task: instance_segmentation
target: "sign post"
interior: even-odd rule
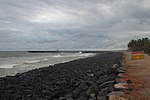
[[[135,60],[144,59],[144,51],[134,51],[136,52],[132,52],[131,55],[132,60]]]

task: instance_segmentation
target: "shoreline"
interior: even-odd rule
[[[123,52],[123,60],[122,58],[123,65],[120,70],[120,73],[118,73],[118,78],[117,76],[116,81],[117,84],[114,85],[118,88],[118,91],[113,91],[115,92],[111,95],[111,99],[108,100],[115,100],[113,99],[122,100],[149,100],[150,98],[150,78],[149,80],[150,74],[150,67],[149,69],[150,63],[150,56],[147,54],[143,55],[145,56],[144,59],[132,60],[131,53],[132,52]]]
[[[61,63],[64,63],[75,60],[88,57],[91,57],[95,55],[94,53],[90,53],[74,54],[70,54],[70,55],[66,53],[64,54],[54,54],[56,53],[52,54],[53,55],[48,57],[47,55],[44,59],[44,57],[40,58],[38,57],[37,59],[29,60],[26,58],[26,60],[20,60],[20,62],[15,62],[15,60],[14,61],[15,63],[13,64],[9,63],[9,62],[4,65],[1,65],[0,68],[0,77],[4,77],[9,75],[10,76],[15,76],[15,74],[20,73],[27,72],[27,71],[39,68],[46,67]],[[15,58],[20,59],[18,58],[14,56],[15,59],[17,59]],[[30,56],[27,57],[30,59]],[[6,59],[2,59],[2,61],[4,60]],[[35,53],[34,56],[36,55]],[[43,54],[42,56],[44,56]],[[23,57],[25,57],[24,55]],[[13,59],[12,57],[11,59]],[[7,58],[6,60],[8,60]],[[57,60],[58,59],[60,60]]]
[[[71,61],[63,63],[56,64],[52,66],[36,69],[29,71],[24,73],[18,74],[15,76],[8,76],[1,78],[0,79],[0,99],[4,100],[7,99],[28,99],[30,98],[35,99],[62,100],[69,99],[67,100],[72,100],[76,99],[80,100],[95,99],[101,98],[105,99],[107,98],[107,94],[111,92],[114,88],[113,86],[115,82],[115,79],[117,75],[117,70],[116,70],[111,67],[116,63],[116,57],[118,61],[123,59],[122,58],[122,53],[120,52],[103,52],[105,53],[95,55],[95,56]],[[108,82],[110,84],[104,84],[105,82],[107,83]]]
[[[124,55],[124,59],[126,67],[126,71],[124,76],[127,78],[121,78],[121,81],[125,81],[130,80],[129,84],[128,82],[128,87],[126,87],[130,89],[130,91],[125,90],[125,96],[130,99],[143,100],[149,100],[150,98],[150,78],[149,80],[150,74],[150,65],[149,60],[150,62],[150,56],[147,54],[145,54],[145,58],[140,60],[131,60],[131,56],[130,52],[125,52]]]

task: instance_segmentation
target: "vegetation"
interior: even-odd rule
[[[146,36],[146,38],[144,38],[136,40],[131,40],[128,44],[128,50],[131,51],[145,51],[146,53],[150,53],[150,38],[149,40]]]

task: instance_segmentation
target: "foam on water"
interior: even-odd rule
[[[35,60],[31,61],[27,61],[23,64],[29,64],[41,62],[41,60]]]
[[[0,68],[5,68],[5,69],[9,68],[13,68],[14,66],[18,66],[20,64],[3,64],[5,65],[0,65]]]
[[[58,54],[51,57],[57,57],[55,58],[60,57],[64,57],[62,55]]]

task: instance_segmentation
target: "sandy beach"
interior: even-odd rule
[[[131,100],[150,100],[150,56],[146,54],[145,53],[145,58],[140,60],[132,60],[131,57],[131,53],[129,52],[124,52],[124,62],[126,67],[126,71],[125,75],[124,73],[125,77],[121,79],[121,80],[125,82],[128,81],[129,83],[129,90],[125,92],[126,97],[127,97]]]

